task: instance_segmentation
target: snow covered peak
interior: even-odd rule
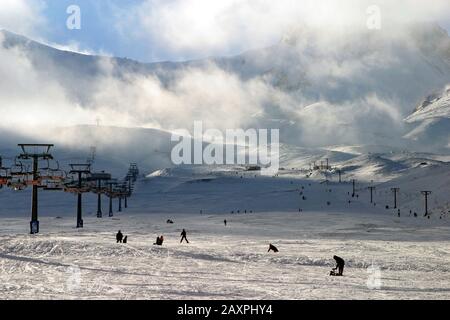
[[[408,122],[414,122],[421,121],[429,119],[438,118],[450,118],[450,83],[445,88],[437,92],[431,94],[423,101],[416,107],[415,112],[405,119]]]

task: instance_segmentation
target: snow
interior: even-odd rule
[[[85,229],[75,229],[75,198],[62,198],[49,208],[49,200],[59,198],[57,193],[45,196],[41,202],[41,234],[28,236],[29,218],[26,214],[29,203],[27,192],[13,193],[4,190],[0,192],[2,203],[16,201],[16,206],[23,207],[21,216],[1,208],[0,251],[0,288],[5,299],[220,299],[450,299],[450,224],[447,216],[440,220],[435,214],[431,219],[404,216],[397,218],[396,211],[383,209],[392,197],[383,195],[381,184],[377,207],[370,205],[365,185],[357,185],[359,198],[350,198],[351,184],[325,183],[300,177],[255,177],[254,173],[227,171],[222,168],[196,167],[166,170],[164,174],[141,178],[129,203],[130,208],[112,218],[95,219],[95,197],[85,197]],[[343,277],[328,277],[335,253],[347,260]],[[115,244],[115,233],[119,229],[129,237],[129,244]],[[179,244],[179,234],[185,227],[191,244]],[[152,246],[158,235],[165,235],[163,247]],[[269,242],[280,248],[279,254],[267,253]],[[434,177],[439,177],[446,168],[441,167]],[[167,219],[173,219],[175,224],[166,224]],[[301,200],[300,189],[307,199]]]
[[[382,33],[360,34],[334,46],[323,45],[312,31],[304,30],[306,43],[293,33],[286,41],[268,48],[249,51],[238,56],[174,63],[144,64],[125,59],[105,58],[64,52],[1,30],[4,52],[13,55],[12,46],[23,52],[40,77],[57,80],[68,100],[81,109],[95,109],[92,103],[99,96],[103,78],[125,85],[128,78],[156,79],[170,93],[182,71],[206,71],[213,65],[246,84],[256,81],[270,88],[271,99],[256,110],[250,110],[250,126],[261,128],[281,128],[280,163],[282,169],[276,177],[265,177],[242,166],[173,166],[170,160],[171,133],[162,129],[129,128],[101,125],[85,125],[50,127],[36,131],[0,128],[0,152],[5,166],[10,166],[18,153],[17,142],[48,142],[41,140],[50,136],[55,146],[53,154],[65,170],[70,162],[85,162],[92,146],[96,146],[95,171],[107,170],[119,179],[124,176],[130,162],[137,162],[142,172],[127,210],[112,217],[96,218],[96,195],[83,195],[85,229],[75,229],[76,199],[72,194],[39,191],[40,234],[29,236],[30,190],[16,192],[0,188],[0,290],[4,299],[368,299],[450,299],[450,214],[449,95],[450,67],[447,50],[450,39],[436,28],[423,28],[422,33],[413,28],[403,37]],[[159,110],[147,108],[156,102],[141,98],[133,99],[126,89],[122,95],[130,99],[127,103],[143,117],[147,114],[162,128],[173,128],[173,116],[159,118]],[[329,277],[333,264],[333,254],[346,259],[345,277]],[[445,86],[441,93],[430,96],[410,115],[411,106],[426,93]],[[424,217],[423,190],[430,190],[429,218]],[[129,244],[115,244],[115,233],[120,230],[129,237]],[[392,187],[400,188],[398,198],[400,218],[393,206]],[[332,170],[308,170],[312,163],[325,164],[328,159]],[[179,244],[179,234],[185,227],[191,244]],[[162,247],[152,245],[158,235],[164,235],[165,241]],[[370,204],[368,186],[375,186],[374,204]],[[281,250],[276,254],[266,252],[271,242]],[[342,169],[344,182],[337,183],[337,169]],[[102,63],[114,65],[106,76]],[[352,179],[356,179],[356,196],[352,198]],[[117,100],[107,92],[107,105]],[[103,199],[104,214],[108,203]]]

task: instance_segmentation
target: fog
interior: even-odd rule
[[[305,1],[300,5],[295,1],[225,1],[218,3],[200,0],[176,1],[144,1],[116,23],[119,29],[129,28],[131,36],[141,39],[150,38],[165,50],[181,51],[189,55],[214,54],[223,55],[228,52],[256,47],[265,49],[248,52],[225,68],[218,58],[199,64],[184,64],[174,69],[145,74],[124,68],[118,60],[106,58],[96,60],[96,67],[100,72],[68,82],[63,73],[50,72],[60,67],[58,60],[42,59],[38,65],[24,48],[0,46],[0,106],[2,117],[0,127],[36,138],[46,128],[100,123],[105,126],[154,128],[169,131],[192,128],[194,121],[202,120],[205,129],[214,128],[221,130],[240,128],[279,128],[282,142],[310,146],[322,146],[338,144],[403,144],[402,136],[408,132],[407,124],[403,121],[426,94],[450,82],[449,66],[442,58],[450,47],[447,35],[430,43],[428,35],[436,33],[433,25],[424,24],[424,20],[438,20],[450,12],[447,1],[424,2],[420,1],[375,1],[381,11],[381,30],[369,30],[366,24],[368,3],[357,1]],[[60,143],[70,143],[75,138],[65,134],[53,138]],[[101,138],[108,144],[117,139],[113,135]],[[431,62],[422,58],[424,53],[437,58]],[[170,73],[170,81],[160,78],[159,73]],[[14,25],[0,15],[2,25]],[[72,99],[74,90],[80,99]]]

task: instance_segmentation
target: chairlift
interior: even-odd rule
[[[9,170],[12,177],[17,176],[23,176],[25,171],[25,168],[22,162],[18,161],[17,158],[16,158],[13,164]]]
[[[63,182],[67,180],[67,174],[64,170],[60,169],[59,162],[55,161],[56,165],[57,166],[53,168],[48,165],[48,167],[41,169],[46,172],[45,173],[40,175],[41,180],[47,180],[49,184],[50,183],[59,183]],[[47,159],[48,163],[49,165],[49,159],[48,161]]]
[[[4,167],[0,167],[0,189],[1,187],[2,189],[3,185],[7,185],[7,184],[11,177],[10,178],[9,168]]]

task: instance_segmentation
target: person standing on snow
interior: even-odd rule
[[[119,230],[117,234],[116,233],[116,237],[117,243],[122,243],[123,237],[123,235],[120,230]]]
[[[186,241],[188,244],[189,242],[187,238],[187,233],[185,229],[183,229],[181,233],[181,239],[180,244],[181,242],[182,244],[183,240],[187,240]]]

